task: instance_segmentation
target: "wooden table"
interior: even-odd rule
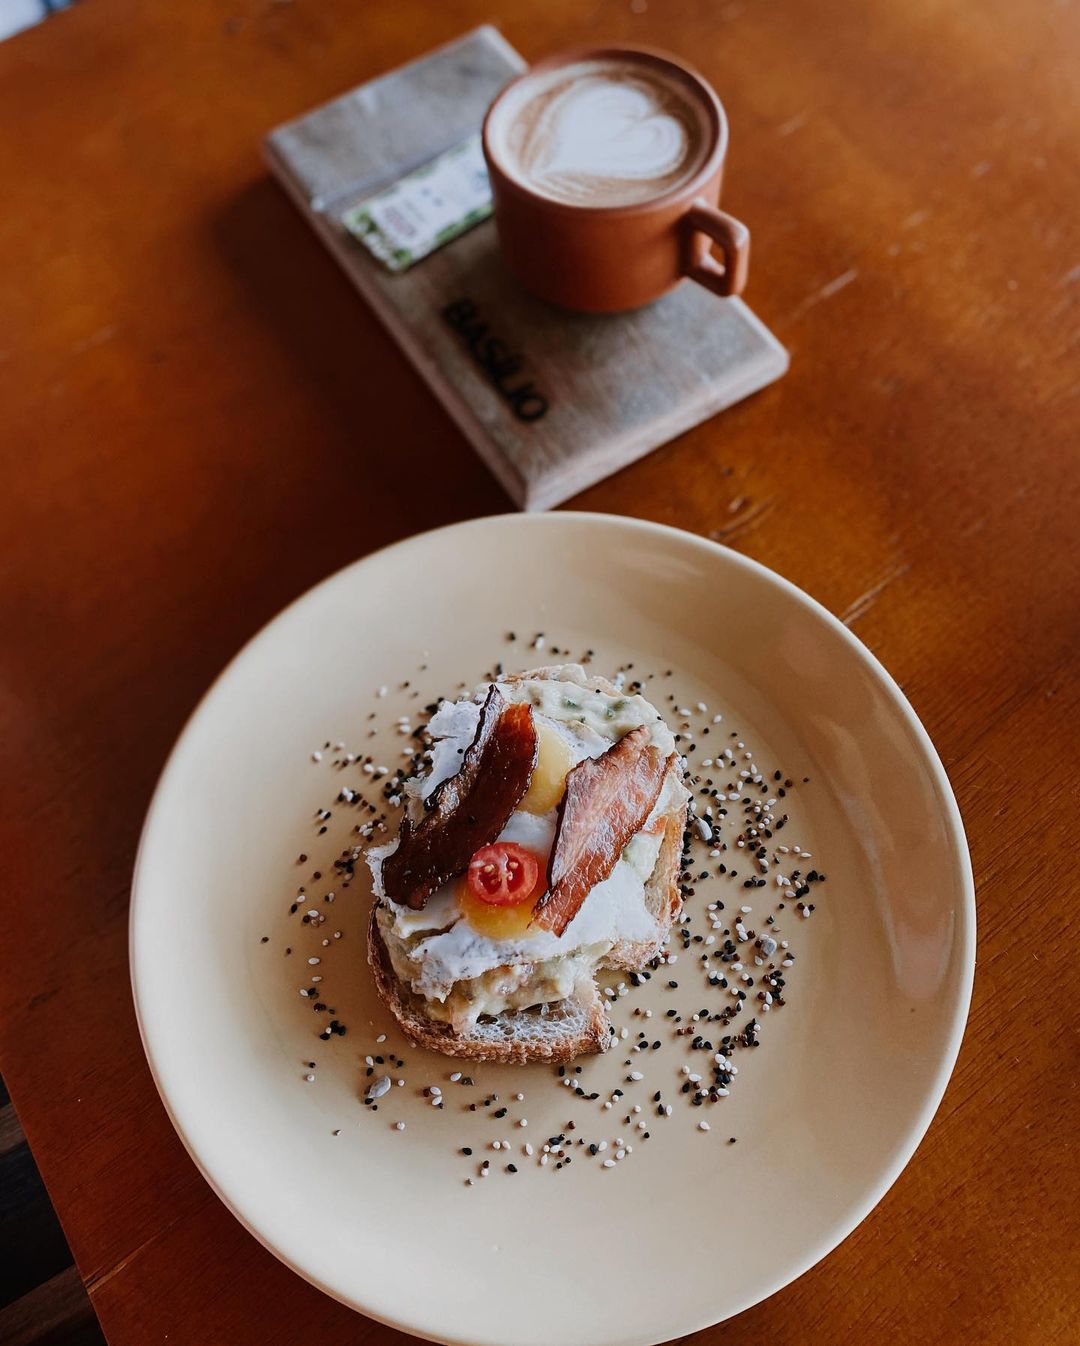
[[[128,986],[126,918],[133,856],[144,810],[167,751],[202,690],[244,639],[315,580],[366,551],[425,527],[506,508],[504,497],[260,165],[256,144],[266,128],[491,16],[529,56],[587,37],[648,40],[692,56],[722,91],[734,127],[727,204],[755,230],[750,301],[793,351],[788,378],[580,498],[582,507],[646,516],[721,538],[781,571],[843,616],[899,678],[943,755],[968,825],[980,902],[980,964],[967,1040],[940,1113],[913,1162],[874,1214],[824,1263],[766,1303],[695,1341],[1072,1343],[1080,1338],[1074,1255],[1078,1232],[1076,970],[1078,484],[1080,13],[1065,3],[753,0],[604,3],[510,0],[495,14],[474,0],[86,2],[0,48],[0,404],[6,461],[2,513],[5,943],[0,967],[0,1063],[109,1340],[117,1345],[403,1341],[309,1289],[250,1238],[210,1192],[174,1136],[142,1058]],[[402,489],[442,465],[438,492]]]

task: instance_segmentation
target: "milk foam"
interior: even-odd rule
[[[681,86],[653,67],[634,60],[587,60],[528,79],[507,99],[493,132],[500,157],[530,189],[556,200],[583,206],[623,205],[648,200],[687,180],[703,162],[710,141],[705,112]]]

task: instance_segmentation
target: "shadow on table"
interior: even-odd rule
[[[510,502],[429,389],[272,178],[262,178],[241,191],[213,221],[213,238],[249,309],[257,313],[283,349],[313,408],[313,434],[327,441],[313,446],[313,453],[336,451],[343,474],[334,503],[363,509],[363,534],[355,534],[349,557],[430,528],[511,508]]]

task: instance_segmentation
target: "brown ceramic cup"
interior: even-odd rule
[[[568,309],[603,313],[633,309],[651,302],[688,277],[723,297],[743,292],[749,262],[749,230],[718,207],[728,136],[727,120],[721,102],[705,79],[674,57],[643,47],[579,47],[543,59],[507,85],[494,100],[484,120],[483,147],[491,182],[498,239],[505,261],[529,291]],[[515,171],[506,148],[507,128],[499,123],[522,105],[527,83],[565,66],[598,60],[640,64],[676,84],[700,113],[704,140],[698,163],[687,179],[633,204],[609,205],[557,200],[533,188]],[[710,252],[715,243],[719,258]]]

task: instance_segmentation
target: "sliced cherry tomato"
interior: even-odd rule
[[[516,906],[529,900],[535,895],[540,875],[540,862],[534,854],[523,847],[511,842],[497,842],[475,851],[468,868],[467,881],[470,892],[479,900],[494,906]]]

